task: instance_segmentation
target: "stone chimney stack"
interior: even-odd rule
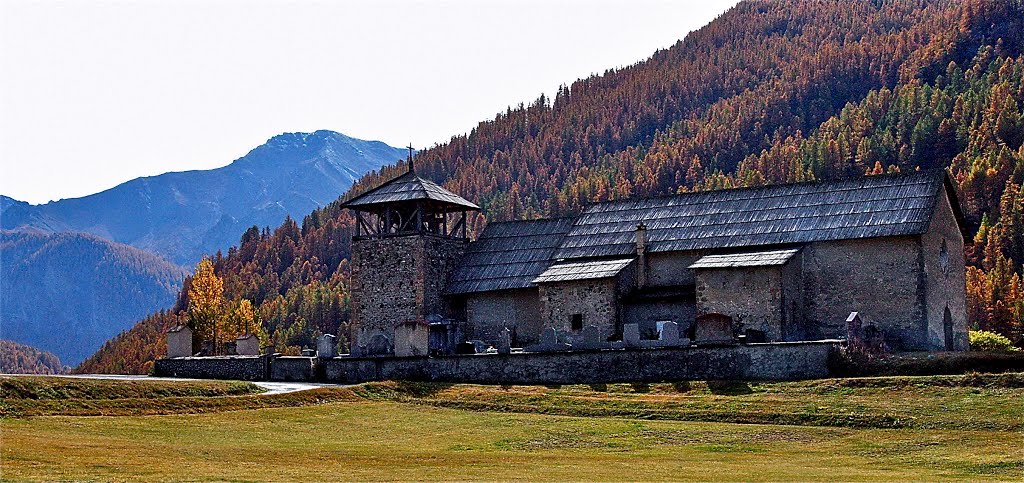
[[[637,287],[644,287],[647,283],[647,263],[646,259],[647,239],[647,226],[641,222],[636,228],[635,235],[637,259],[636,279]]]

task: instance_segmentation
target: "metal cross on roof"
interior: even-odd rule
[[[409,153],[408,162],[409,172],[414,172],[414,166],[413,162],[414,156],[413,151],[414,153],[414,149],[411,143],[410,143],[408,147]]]

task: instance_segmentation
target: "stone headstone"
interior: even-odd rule
[[[558,335],[555,329],[551,327],[548,327],[543,330],[540,337],[540,342],[537,344],[525,347],[524,350],[528,352],[550,352],[567,350],[570,348],[569,344],[558,342]]]
[[[712,313],[699,316],[696,318],[695,337],[695,342],[699,344],[724,344],[733,343],[734,339],[732,327],[732,318],[722,314]]]
[[[301,355],[304,357],[315,357],[317,354],[315,349],[309,348],[303,348],[301,351]]]
[[[543,330],[540,337],[540,345],[549,346],[555,346],[558,342],[556,329],[549,327]]]
[[[855,345],[862,344],[864,336],[863,326],[863,322],[858,312],[851,312],[846,321],[848,344]]]
[[[167,333],[167,358],[185,357],[193,356],[192,337],[192,330],[186,326],[180,325],[170,329]]]
[[[623,339],[627,347],[640,347],[640,336],[638,324],[632,323],[634,324],[624,324]]]
[[[418,321],[409,321],[398,324],[395,328],[394,352],[397,357],[407,357],[424,356],[428,355],[429,347],[429,325]]]
[[[391,343],[388,337],[382,334],[374,334],[369,340],[362,351],[362,356],[377,356],[392,355],[392,350]]]
[[[597,349],[602,348],[604,343],[600,329],[597,326],[589,325],[584,327],[579,337],[573,345],[573,349],[582,349],[580,350]]]
[[[664,345],[671,346],[679,345],[680,337],[679,325],[670,321],[663,324],[660,338]]]
[[[235,352],[239,355],[259,355],[259,338],[252,334],[244,334],[238,337],[235,342]]]
[[[511,332],[507,327],[500,331],[496,347],[497,353],[502,354],[511,354]]]
[[[317,352],[319,358],[333,358],[337,356],[337,346],[336,337],[331,334],[323,334],[317,338]]]

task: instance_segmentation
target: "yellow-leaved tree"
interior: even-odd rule
[[[247,334],[253,334],[259,339],[262,347],[267,343],[267,335],[263,329],[259,314],[248,299],[242,299],[234,303],[225,323],[224,331],[230,333],[224,338],[231,337],[236,337]]]
[[[219,352],[220,343],[223,338],[221,331],[225,314],[226,302],[224,295],[223,280],[215,274],[213,264],[209,259],[204,257],[197,265],[188,292],[188,305],[187,316],[188,326],[193,330],[195,337],[201,341],[212,342],[214,354]]]

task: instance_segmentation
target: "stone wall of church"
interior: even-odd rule
[[[784,266],[696,269],[696,284],[697,314],[719,313],[733,317],[735,332],[743,333],[748,329],[763,331],[768,341],[803,340],[801,328],[803,301],[800,280],[801,255],[797,254]]]
[[[618,326],[617,281],[613,279],[600,279],[549,283],[541,284],[539,290],[541,306],[541,320],[544,328],[550,327],[561,333],[573,333],[572,321],[574,316],[582,316],[582,324],[578,327],[595,326],[600,330],[603,337],[607,338],[620,333]]]
[[[465,241],[454,239],[420,235],[356,239],[352,241],[352,317],[354,346],[364,345],[375,334],[383,334],[393,341],[395,325],[407,321],[423,321],[430,315],[452,316],[452,310],[443,296],[443,291],[465,249]]]
[[[709,269],[696,269],[696,301],[698,314],[719,313],[732,317],[734,331],[742,333],[748,329],[763,331],[769,341],[782,341],[782,311],[783,301],[781,267],[745,267],[741,268]]]
[[[965,265],[964,254],[964,241],[948,198],[944,190],[938,197],[929,229],[921,238],[923,271],[925,276],[926,294],[925,298],[929,349],[937,351],[946,350],[969,350],[967,334]],[[946,314],[948,310],[948,323]]]
[[[817,242],[806,245],[802,252],[802,270],[805,306],[804,335],[810,339],[846,337],[846,320],[851,312],[858,311],[865,325],[873,325],[881,329],[892,349],[901,350],[928,350],[926,318],[924,311],[925,286],[920,257],[920,240],[916,236],[866,239]]]
[[[501,330],[507,327],[512,331],[512,346],[517,347],[538,343],[542,327],[541,320],[541,305],[539,292],[537,288],[474,293],[465,297],[466,323],[462,331],[467,339],[479,339],[496,346]]]

